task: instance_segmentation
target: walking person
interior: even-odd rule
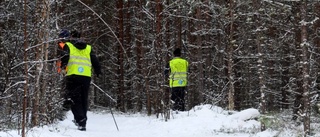
[[[101,74],[101,70],[99,62],[92,49],[91,45],[84,42],[80,41],[80,36],[81,34],[77,31],[72,31],[70,41],[65,42],[65,46],[63,48],[65,54],[61,60],[61,68],[64,69],[67,67],[68,69],[66,73],[66,87],[68,96],[72,100],[71,106],[71,110],[74,116],[74,123],[78,126],[78,130],[85,131],[86,129],[87,118],[88,102],[88,93],[90,85],[92,73],[92,67],[97,77]]]
[[[70,36],[70,32],[68,30],[64,29],[62,29],[59,34],[59,38],[57,52],[57,58],[58,56],[59,60],[57,60],[56,64],[58,68],[57,69],[58,73],[61,73],[62,69],[61,68],[61,62],[60,58],[64,55],[64,53],[63,49],[65,45],[65,42],[67,42]]]
[[[187,77],[188,65],[189,65],[188,61],[182,58],[181,57],[181,50],[182,49],[178,48],[174,50],[173,55],[174,53],[174,58],[170,60],[166,67],[165,71],[165,75],[169,75],[169,85],[171,93],[171,100],[174,102],[173,107],[172,109],[175,111],[185,111],[185,89],[187,85]]]
[[[72,102],[70,97],[68,97],[68,95],[66,91],[66,79],[65,77],[67,69],[68,68],[64,67],[66,69],[62,69],[61,64],[61,59],[65,54],[65,52],[63,50],[64,47],[66,42],[68,41],[70,37],[70,33],[69,30],[65,29],[62,29],[59,34],[59,39],[57,45],[57,56],[58,60],[56,61],[57,71],[60,75],[62,87],[61,85],[61,95],[63,99],[62,110],[66,112],[70,110],[71,108],[71,104]]]

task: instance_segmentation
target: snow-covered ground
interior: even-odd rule
[[[240,112],[234,112],[231,114],[219,107],[208,105],[201,105],[203,106],[198,106],[187,112],[183,112],[173,113],[168,121],[165,121],[162,117],[156,118],[156,116],[147,116],[144,114],[114,114],[119,130],[118,132],[113,119],[111,113],[95,112],[88,112],[88,116],[87,131],[79,131],[75,125],[72,122],[73,116],[69,111],[65,120],[49,126],[40,127],[38,128],[28,129],[27,137],[271,137],[278,136],[282,137],[296,136],[292,131],[283,131],[267,130],[263,132],[260,132],[260,123],[259,121],[252,119],[260,115],[257,109],[247,109]],[[21,135],[16,131],[10,131],[6,132],[0,132],[0,137],[20,137]]]

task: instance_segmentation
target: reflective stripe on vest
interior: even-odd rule
[[[187,77],[188,63],[189,62],[184,59],[177,57],[171,60],[169,64],[170,66],[170,75],[169,79],[170,79],[169,83],[170,87],[185,87],[187,84]]]
[[[91,46],[89,45],[86,46],[86,48],[81,50],[76,48],[72,43],[68,42],[65,43],[68,45],[70,51],[69,55],[69,59],[67,67],[68,67],[67,76],[75,74],[76,75],[92,77],[91,76],[92,67],[90,55],[91,50]]]

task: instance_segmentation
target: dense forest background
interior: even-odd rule
[[[91,102],[90,108],[109,108],[128,113],[143,112],[149,114],[162,114],[169,116],[167,111],[170,105],[169,96],[168,81],[163,72],[166,64],[172,57],[172,53],[175,48],[181,48],[184,56],[190,63],[186,101],[188,110],[199,104],[213,104],[233,110],[240,110],[252,107],[259,108],[262,114],[291,110],[293,120],[302,119],[305,127],[309,129],[312,107],[316,103],[318,95],[318,78],[320,53],[319,49],[320,41],[320,3],[315,0],[158,0],[0,0],[0,130],[15,128],[26,126],[30,127],[52,123],[61,116],[61,105],[63,97],[63,76],[57,72],[56,59],[58,34],[61,29],[75,29],[82,32],[82,39],[92,45],[102,65],[103,77],[93,77],[93,83],[99,86],[102,90],[93,86],[90,94]],[[107,95],[111,96],[116,102],[114,103]]]

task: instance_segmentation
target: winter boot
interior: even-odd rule
[[[78,126],[78,130],[82,131],[86,131],[86,127],[80,126]]]

